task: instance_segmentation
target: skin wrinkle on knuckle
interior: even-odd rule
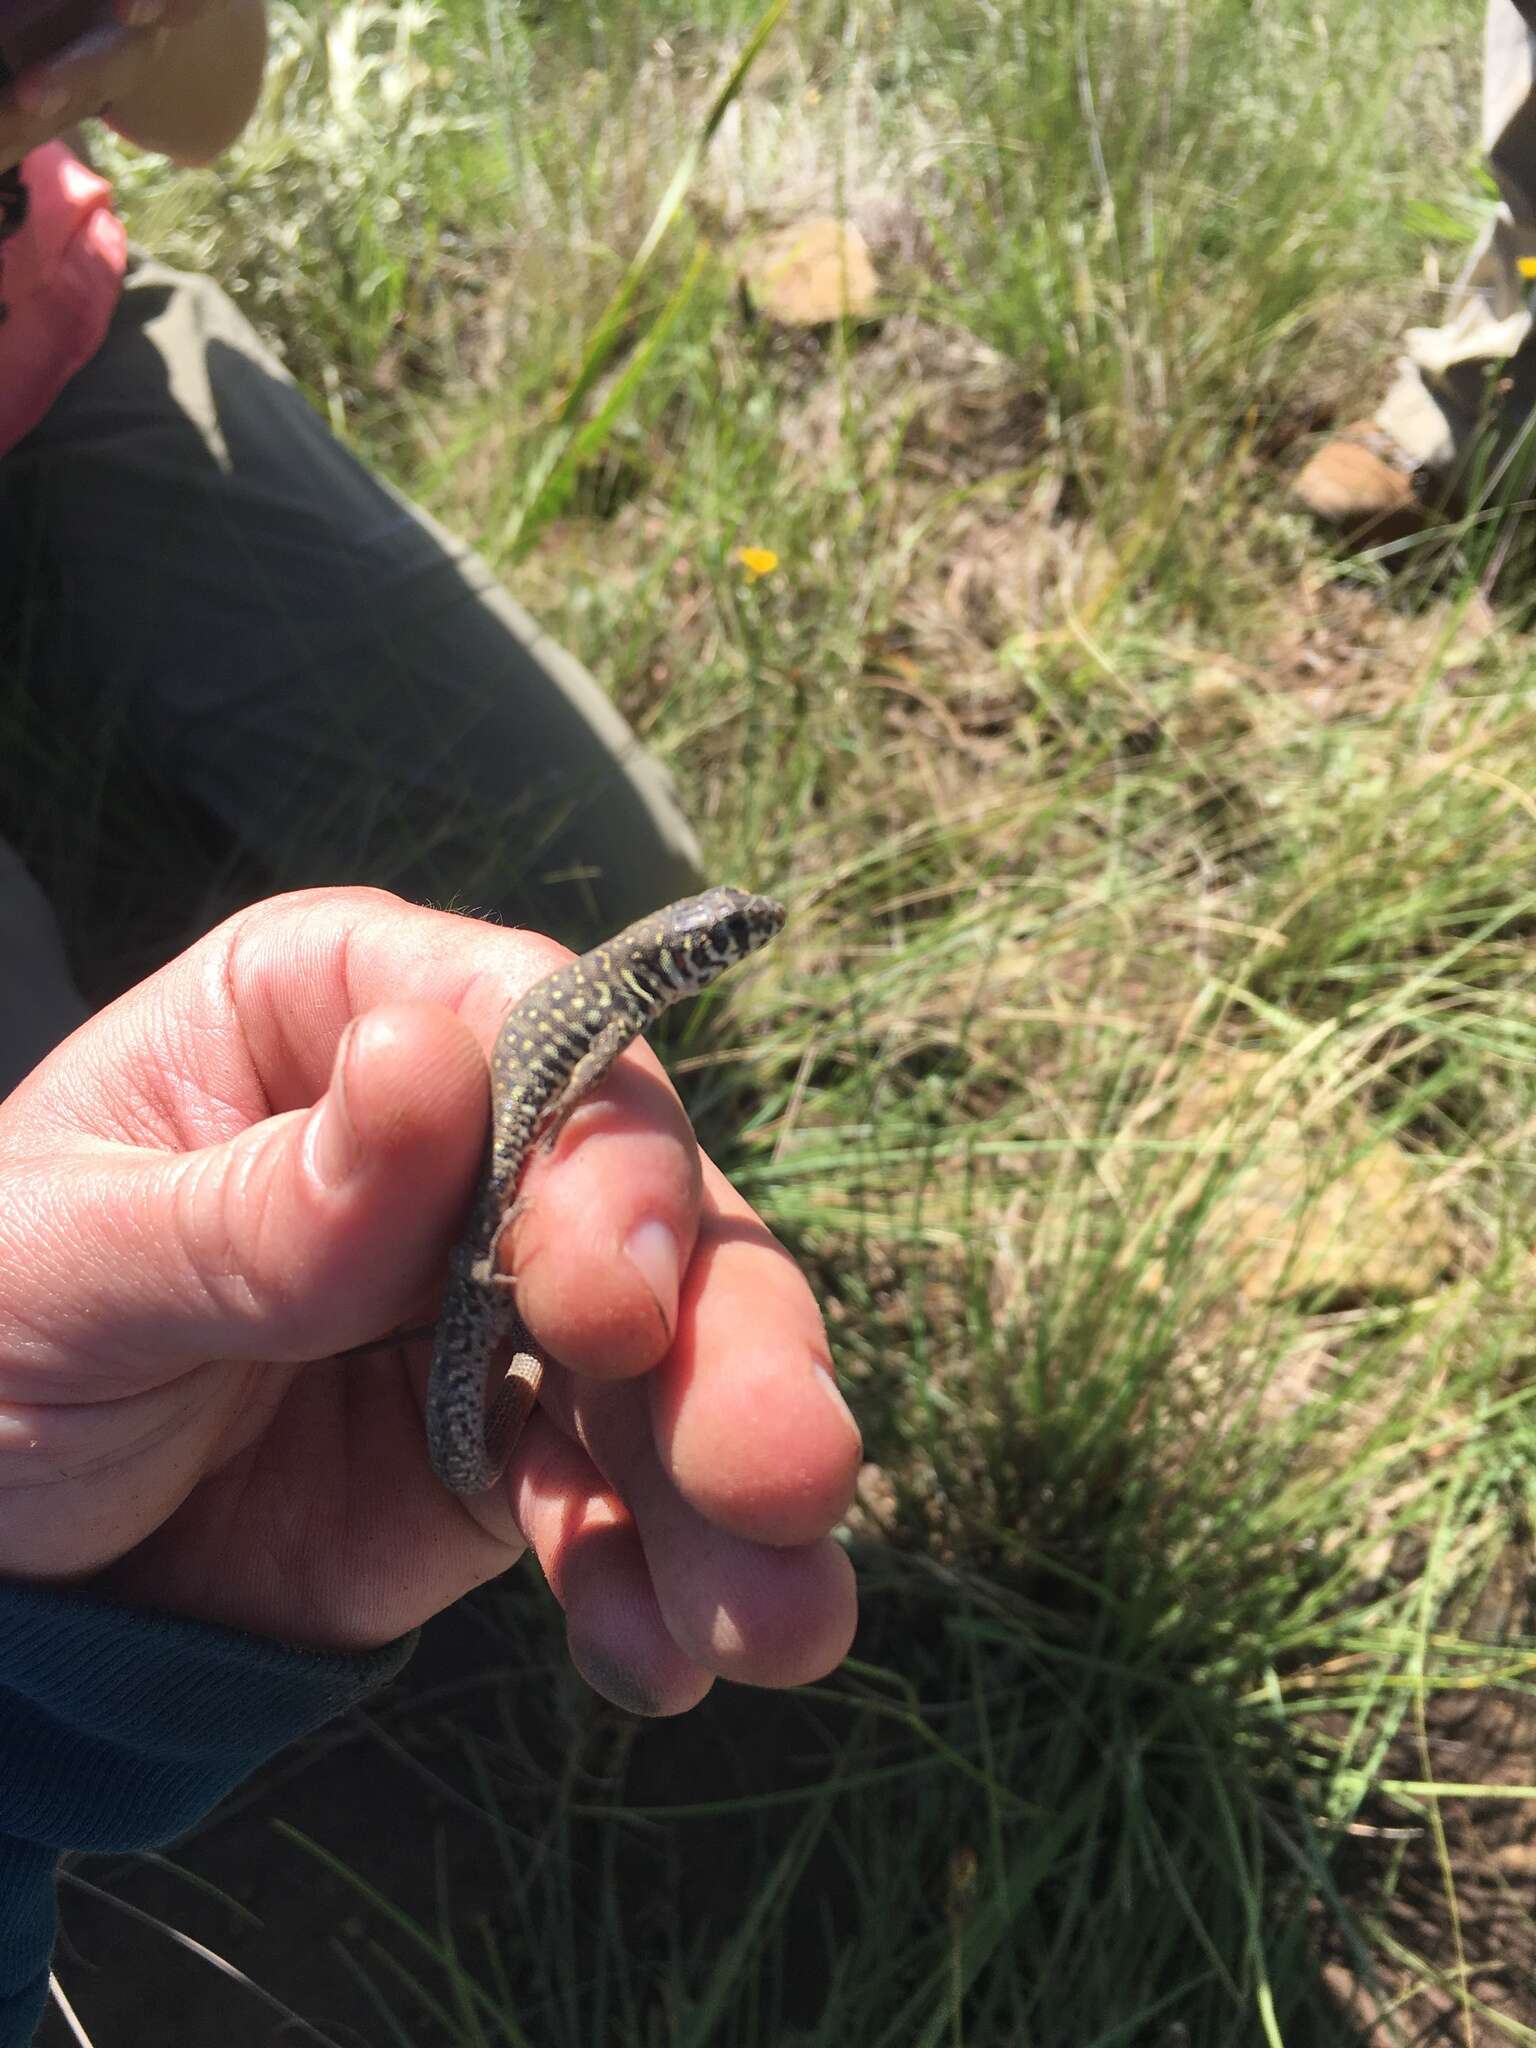
[[[31,1407],[9,1415],[0,1407],[0,1492],[39,1494],[44,1505],[54,1487],[88,1484],[98,1500],[103,1496],[133,1523],[140,1510],[141,1480],[134,1476],[147,1459],[153,1472],[157,1454],[174,1442],[216,1444],[232,1398],[243,1403],[247,1394],[230,1388],[228,1367],[207,1367],[167,1385],[141,1389],[120,1400],[101,1400],[76,1406]],[[32,1520],[33,1557],[57,1550],[62,1524],[53,1529]],[[79,1510],[73,1507],[65,1553],[79,1562]],[[107,1545],[112,1554],[120,1554],[121,1546]],[[131,1540],[150,1532],[147,1524]]]
[[[179,1084],[169,1098],[168,1118],[183,1137],[190,1123],[215,1128],[225,1137],[274,1112],[250,1029],[251,989],[264,993],[267,977],[260,934],[263,904],[234,913],[166,971],[161,1000],[161,1026],[181,1048],[181,1059],[174,1069]],[[196,1084],[196,1113],[188,1110],[187,1083]],[[227,1110],[228,1120],[220,1126],[218,1110]]]
[[[360,970],[360,935],[357,921],[342,916],[334,927],[334,935],[328,942],[330,951],[329,970],[340,1009],[349,1021],[361,1015],[368,1006],[362,991],[362,976]]]
[[[77,1405],[19,1404],[20,1413],[0,1403],[0,1490],[19,1491],[102,1478],[126,1467],[184,1434],[187,1425],[219,1392],[211,1386],[202,1402],[189,1411],[185,1383],[178,1383],[173,1392],[160,1388]],[[123,1433],[124,1410],[141,1401],[150,1411],[148,1419],[128,1436]],[[106,1445],[98,1451],[90,1448],[90,1438],[106,1434]],[[13,1462],[23,1465],[23,1471],[5,1470]],[[2,1426],[6,1422],[19,1422],[17,1429]]]
[[[272,1201],[282,1197],[270,1185],[270,1163],[263,1150],[255,1150],[232,1168],[216,1151],[192,1159],[174,1175],[171,1200],[174,1231],[189,1309],[201,1308],[260,1329],[264,1338],[277,1339],[291,1322],[294,1303],[287,1291],[277,1285],[263,1287],[252,1277],[264,1264],[250,1252],[259,1245]],[[273,1270],[285,1273],[287,1263],[279,1259]],[[261,1186],[262,1168],[268,1170],[268,1185]]]
[[[44,1400],[51,1378],[57,1374],[61,1360],[78,1369],[81,1363],[90,1364],[90,1357],[70,1346],[64,1333],[38,1319],[31,1319],[0,1301],[0,1412],[8,1405],[28,1408],[46,1405]]]
[[[381,915],[397,919],[415,908],[386,891],[366,885],[329,885],[319,888],[286,892],[255,907],[256,921],[242,943],[251,958],[242,963],[241,984],[259,997],[271,1027],[283,1031],[294,990],[313,976],[316,987],[302,1014],[306,1024],[322,1013],[338,1012],[348,1022],[366,1006],[358,964],[363,943],[378,928]],[[282,1057],[291,1064],[300,1063],[302,1047],[284,1035],[281,1040]]]
[[[285,1006],[274,999],[281,989],[286,963],[283,950],[274,944],[282,923],[272,914],[285,898],[274,898],[236,914],[209,937],[212,954],[209,992],[216,1015],[221,1014],[237,1026],[246,1045],[251,1074],[259,1080],[263,1065],[253,1033],[256,1026],[265,1034],[276,1029],[280,1056],[288,1051],[283,1029]],[[272,1106],[266,1087],[262,1088],[269,1114]]]
[[[414,908],[385,891],[358,884],[288,891],[238,912],[210,937],[224,939],[222,1001],[226,1013],[236,1021],[257,1010],[264,1026],[281,1034],[276,1042],[284,1060],[295,1061],[301,1049],[284,1035],[287,1017],[296,995],[313,976],[349,1018],[362,1006],[356,985],[357,946],[383,910],[396,917]],[[321,1006],[311,999],[303,1013],[307,1020]]]
[[[208,978],[217,1002],[229,1018],[236,1018],[240,1015],[239,990],[243,977],[241,973],[242,956],[250,941],[249,934],[257,921],[254,907],[237,914],[215,930],[208,940],[210,951]]]
[[[148,1150],[174,1153],[236,1135],[251,1122],[251,1075],[248,1061],[242,1063],[229,1033],[212,1037],[199,1010],[189,1011],[182,988],[163,978],[155,988],[149,1024],[125,1033],[117,1069],[125,1081],[113,1105],[114,1123],[122,1140]]]
[[[344,1025],[381,1004],[380,984],[390,984],[398,1001],[433,1000],[430,982],[414,987],[408,969],[420,962],[431,968],[442,947],[416,944],[418,932],[422,938],[441,914],[372,885],[340,885],[302,893],[301,914],[287,944],[303,961],[318,957],[335,1010]]]

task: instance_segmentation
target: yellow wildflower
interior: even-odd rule
[[[735,550],[735,558],[746,572],[749,581],[753,583],[772,574],[779,566],[779,556],[771,549],[753,546],[746,546]]]

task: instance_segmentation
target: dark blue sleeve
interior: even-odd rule
[[[113,1606],[84,1595],[0,1582],[0,2048],[25,2048],[43,2010],[55,1926],[54,1869],[64,1850],[123,1852],[156,1845],[189,1828],[256,1766],[293,1740],[353,1705],[404,1666],[415,1637],[365,1655],[311,1652],[170,1616]]]

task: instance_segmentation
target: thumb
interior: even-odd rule
[[[421,1310],[439,1272],[483,1148],[488,1086],[484,1055],[468,1027],[438,1005],[386,1005],[353,1021],[340,1039],[325,1095],[313,1106],[263,1119],[227,1142],[178,1155],[76,1137],[72,1155],[47,1154],[11,1172],[33,1182],[0,1223],[0,1400],[74,1404],[116,1399],[168,1381],[211,1359],[308,1360],[370,1340]]]

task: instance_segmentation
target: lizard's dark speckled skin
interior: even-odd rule
[[[491,1055],[492,1105],[488,1152],[469,1227],[452,1256],[450,1282],[438,1325],[427,1396],[427,1430],[433,1470],[450,1490],[466,1497],[483,1491],[500,1478],[536,1397],[545,1364],[516,1311],[514,1280],[497,1270],[498,1249],[525,1162],[537,1141],[553,1134],[628,1045],[670,1005],[699,991],[781,930],[786,912],[773,899],[718,886],[660,910],[552,973],[512,1006],[502,1024]]]

